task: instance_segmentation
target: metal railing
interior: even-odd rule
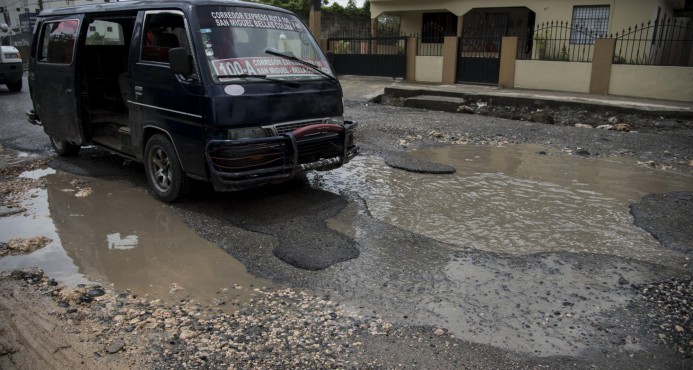
[[[350,27],[323,33],[322,37],[327,39],[332,38],[359,38],[382,37],[401,37],[406,35],[397,28],[388,27],[379,25],[377,29],[374,29],[370,27]]]
[[[693,66],[693,58],[692,54],[693,44],[693,22],[688,19],[678,19],[666,18],[636,25],[610,36],[616,40],[616,48],[613,64],[673,66]]]
[[[594,40],[607,37],[603,32],[589,29],[579,25],[572,25],[566,21],[552,21],[538,24],[533,31],[529,39],[520,39],[518,43],[518,59],[537,60],[583,62],[591,62],[593,57]]]
[[[431,37],[416,33],[408,36],[417,40],[416,45],[417,43],[416,56],[443,56],[443,51],[444,39],[442,40],[438,37]]]

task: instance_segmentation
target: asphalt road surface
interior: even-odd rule
[[[471,115],[442,113],[373,104],[350,91],[345,115],[361,122],[357,138],[363,149],[360,159],[335,173],[310,174],[289,183],[236,193],[215,193],[208,184],[197,183],[190,195],[172,206],[190,228],[243,263],[250,273],[280,285],[303,290],[361,312],[390,322],[399,330],[397,335],[369,336],[364,356],[379,367],[458,368],[556,367],[561,368],[691,368],[690,302],[675,308],[648,300],[648,284],[658,284],[663,295],[685,294],[692,267],[688,263],[693,232],[665,226],[683,224],[678,217],[662,225],[650,216],[665,207],[684,219],[690,216],[693,171],[686,164],[693,160],[693,138],[673,132],[656,134],[627,133],[540,124]],[[554,186],[543,179],[509,175],[486,177],[464,172],[464,159],[455,173],[424,174],[452,165],[438,157],[413,158],[416,152],[457,145],[490,148],[516,145],[539,145],[530,151],[526,164],[553,153],[556,161],[625,159],[625,167],[639,175],[672,184],[658,188],[673,194],[658,208],[656,199],[637,209],[649,232],[636,227],[624,200],[573,189],[571,184]],[[21,93],[0,92],[3,131],[0,141],[3,147],[51,159],[48,166],[67,173],[110,181],[125,182],[146,190],[143,167],[95,148],[84,148],[77,158],[55,158],[42,128],[27,124],[24,112],[31,107],[27,84]],[[437,213],[455,214],[455,207],[476,204],[470,215],[494,214],[492,208],[515,200],[492,201],[491,197],[505,197],[505,190],[524,186],[538,193],[561,192],[579,202],[586,198],[606,215],[581,214],[578,208],[563,219],[562,202],[551,212],[538,208],[519,214],[534,223],[518,228],[516,239],[507,232],[515,220],[498,221],[521,205],[476,224],[450,217],[437,222]],[[589,246],[605,235],[598,225],[572,226],[595,216],[619,224],[614,242],[644,247],[662,259],[627,252],[593,252]],[[427,219],[412,219],[417,210],[392,207],[394,197],[407,205],[422,199],[437,199],[441,212],[431,212]],[[588,241],[578,241],[585,251],[561,247],[571,242],[576,227]],[[453,200],[471,194],[489,197],[487,203],[459,203]],[[434,176],[461,176],[459,182],[428,188],[442,178]],[[532,252],[516,253],[502,247],[518,243]],[[652,167],[665,167],[674,162],[679,171],[672,174]],[[426,221],[443,227],[441,232],[427,233]],[[676,249],[660,244],[658,240],[676,240]],[[608,210],[595,203],[618,204]],[[396,186],[410,180],[415,186]],[[397,169],[388,167],[387,162],[397,163]],[[529,208],[540,205],[526,201]],[[446,190],[460,186],[455,193]]]

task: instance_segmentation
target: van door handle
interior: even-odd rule
[[[71,88],[67,88],[65,91],[65,94],[68,95],[72,94],[73,90]]]

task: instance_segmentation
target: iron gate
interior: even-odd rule
[[[464,83],[497,84],[499,80],[500,58],[500,51],[501,37],[466,37],[462,36],[459,41],[459,51],[457,67],[457,82]]]
[[[500,61],[500,49],[502,37],[506,34],[508,23],[508,14],[494,9],[473,11],[468,14],[470,22],[467,24],[468,19],[465,19],[465,25],[459,43],[458,68],[457,72],[458,82],[471,83],[498,84]]]
[[[338,75],[353,75],[395,77],[406,78],[406,37],[399,36],[395,37],[362,37],[328,38],[329,58]]]
[[[499,78],[501,43],[504,36],[517,36],[524,40],[532,39],[528,32],[534,27],[535,13],[526,7],[501,7],[497,8],[476,8],[464,15],[462,36],[459,41],[458,53],[457,82],[468,83],[497,84]]]

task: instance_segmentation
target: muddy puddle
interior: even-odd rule
[[[532,145],[518,145],[501,147],[454,145],[415,151],[410,154],[417,158],[454,166],[458,172],[450,175],[429,175],[408,172],[388,167],[380,157],[360,156],[339,170],[313,175],[313,185],[335,192],[356,194],[367,202],[368,209],[373,216],[392,225],[459,247],[521,255],[543,252],[584,252],[613,255],[647,261],[655,260],[665,265],[680,267],[687,262],[683,255],[663,248],[651,235],[634,225],[628,207],[646,194],[675,191],[693,191],[693,177],[647,168],[627,159],[617,158],[584,158]]]
[[[271,286],[269,281],[256,278],[247,272],[244,266],[217,246],[206,241],[185,225],[182,219],[169,206],[157,201],[141,190],[127,184],[90,178],[83,178],[50,170],[38,170],[21,176],[43,180],[45,187],[34,189],[22,206],[28,210],[23,214],[0,218],[0,242],[18,237],[25,238],[45,236],[53,240],[49,245],[28,255],[0,258],[0,270],[10,270],[21,267],[38,266],[51,276],[70,285],[98,283],[119,291],[130,290],[136,294],[171,302],[185,298],[229,308],[251,296],[254,288]]]

